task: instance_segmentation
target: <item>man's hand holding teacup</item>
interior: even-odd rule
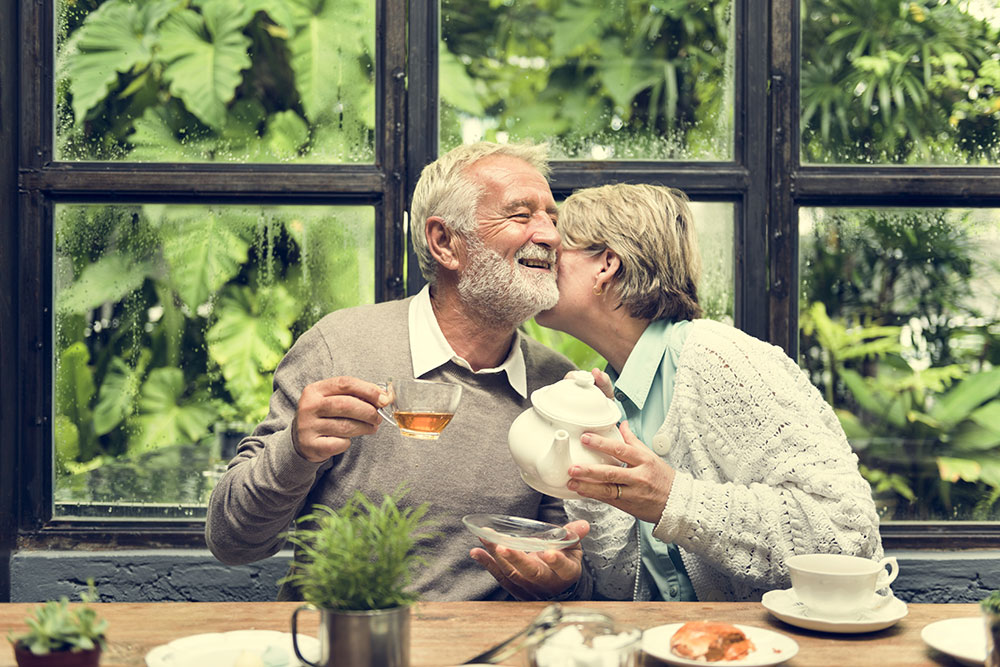
[[[583,553],[579,542],[565,549],[534,552],[529,553],[481,540],[484,548],[473,548],[470,553],[471,557],[491,573],[504,589],[519,600],[542,600],[549,599],[567,590],[579,580],[582,572]],[[590,532],[588,521],[580,520],[566,524],[564,528],[582,538]]]
[[[291,427],[292,441],[297,452],[304,458],[313,462],[322,462],[345,451],[350,445],[352,437],[373,434],[382,420],[376,409],[389,404],[389,397],[382,388],[373,383],[347,376],[340,376],[319,381],[306,386],[301,395]]]

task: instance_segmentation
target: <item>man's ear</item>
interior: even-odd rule
[[[621,266],[621,262],[620,258],[614,250],[607,248],[602,253],[600,257],[599,271],[595,283],[595,290],[604,291],[609,288],[613,279],[617,274]]]
[[[453,271],[457,271],[460,265],[464,248],[458,235],[448,228],[443,219],[437,216],[430,216],[425,223],[425,232],[428,248],[433,257],[443,268]]]

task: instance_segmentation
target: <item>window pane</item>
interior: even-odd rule
[[[862,464],[884,518],[900,520],[997,520],[1000,514],[1000,352],[1000,209],[985,210],[816,208],[800,210],[801,257],[801,362],[835,410]]]
[[[61,160],[100,160],[222,162],[373,162],[374,113],[374,3],[364,0],[332,0],[310,3],[265,3],[248,0],[206,0],[198,3],[124,0],[81,2],[56,0],[57,40],[55,156]]]
[[[729,203],[690,202],[703,261],[702,275],[698,290],[699,301],[703,308],[705,317],[732,324],[734,319],[734,206]],[[542,327],[532,320],[524,325],[524,330],[531,336],[565,355],[581,369],[604,368],[607,362],[591,348],[568,334]]]
[[[441,0],[442,43],[440,49],[441,151],[480,139],[551,141],[558,157],[586,159],[653,159],[730,160],[733,154],[733,120],[732,13],[730,1],[652,3],[647,0],[534,0],[522,2],[483,2],[479,0]]]
[[[266,415],[273,370],[295,338],[330,310],[374,301],[374,211],[369,207],[272,207],[137,205],[60,205],[56,207],[54,283],[56,308],[54,421],[56,515],[143,516],[200,516],[219,465],[232,455],[229,431],[244,432]]]
[[[1000,3],[996,0],[926,0],[904,3],[897,0],[806,0],[803,4],[801,94],[802,160],[817,163],[996,165],[1000,159]]]

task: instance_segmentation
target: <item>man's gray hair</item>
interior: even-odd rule
[[[524,143],[500,144],[489,142],[479,142],[456,147],[425,167],[415,187],[411,202],[409,219],[410,235],[422,275],[427,282],[433,284],[437,276],[437,263],[428,248],[425,232],[426,219],[434,216],[441,217],[449,229],[466,238],[477,230],[476,210],[484,190],[482,185],[471,180],[467,174],[468,168],[482,159],[498,155],[515,157],[527,162],[547,178],[550,172],[547,145]]]
[[[576,191],[560,205],[559,228],[563,247],[598,254],[609,248],[619,256],[621,265],[611,285],[621,305],[634,317],[642,319],[693,319],[703,316],[696,291],[701,272],[701,261],[693,219],[686,195],[679,190],[655,185],[613,184]]]

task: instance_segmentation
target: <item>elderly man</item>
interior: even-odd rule
[[[464,514],[483,512],[530,517],[561,524],[565,522],[561,501],[539,494],[524,484],[507,451],[507,431],[512,420],[529,406],[530,391],[561,379],[572,366],[567,359],[519,333],[517,326],[558,301],[555,273],[560,238],[555,226],[556,206],[546,179],[548,168],[544,146],[481,143],[456,148],[423,169],[412,200],[413,242],[427,286],[413,298],[332,312],[301,336],[276,369],[269,415],[243,443],[210,497],[205,539],[216,558],[230,565],[251,562],[277,553],[293,520],[317,503],[339,508],[358,488],[375,499],[405,483],[411,489],[403,502],[414,505],[427,501],[443,535],[413,585],[424,599],[464,600],[501,599],[507,596],[497,579],[519,598],[581,595],[579,551],[534,555],[506,550],[472,550],[460,519]],[[438,441],[413,441],[380,422],[378,411],[389,399],[376,383],[403,376],[460,383],[464,389],[459,410]],[[517,571],[532,573],[528,580],[504,576]],[[585,521],[570,526],[581,535],[587,532]],[[279,598],[295,594],[284,589]]]

